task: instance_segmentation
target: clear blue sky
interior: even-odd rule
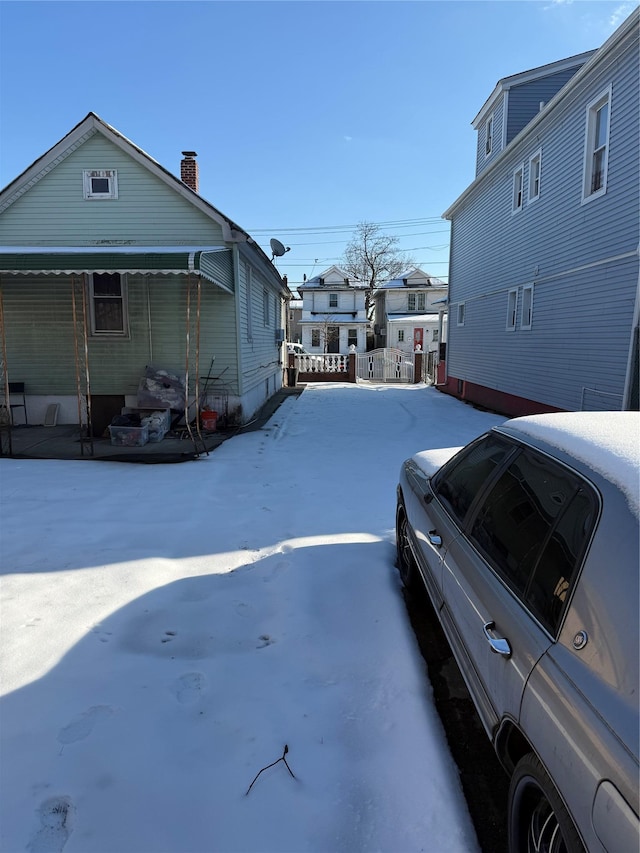
[[[269,252],[269,237],[276,237],[292,249],[276,263],[293,285],[338,261],[358,221],[380,223],[425,270],[447,279],[449,230],[441,215],[473,179],[476,135],[470,124],[500,78],[600,46],[637,4],[591,0],[457,0],[281,2],[238,0],[234,2],[117,2],[40,2],[0,0],[0,186],[5,186],[92,110],[178,176],[182,150],[195,150],[199,156],[201,195],[250,233]]]

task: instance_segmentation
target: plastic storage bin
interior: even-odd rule
[[[145,445],[149,439],[149,431],[146,425],[138,427],[122,426],[116,426],[110,425],[109,429],[111,441],[111,445],[117,446],[136,447]]]

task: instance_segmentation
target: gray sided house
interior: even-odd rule
[[[190,421],[207,404],[229,423],[245,423],[282,384],[282,345],[287,288],[271,261],[249,235],[197,194],[198,165],[193,152],[183,152],[180,180],[96,115],[92,113],[0,192],[0,275],[3,403],[13,383],[24,383],[27,411],[13,410],[17,423],[42,424],[50,404],[58,404],[58,423],[81,423],[98,436],[122,407],[140,405],[140,392],[166,385],[172,408],[187,410]]]
[[[439,373],[440,390],[509,415],[559,410],[618,410],[638,407],[639,213],[639,80],[638,13],[637,9],[600,49],[501,80],[473,123],[478,133],[476,179],[442,216],[451,221],[448,338],[445,369]]]

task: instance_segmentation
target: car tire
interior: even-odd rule
[[[573,853],[584,853],[584,847],[571,818],[553,783],[538,758],[532,753],[527,753],[516,765],[510,784],[508,804],[508,825],[509,853]]]
[[[397,509],[396,516],[396,542],[397,554],[396,565],[398,569],[403,586],[409,591],[415,590],[417,575],[417,570],[409,542],[408,531],[408,523],[404,507],[400,504]]]

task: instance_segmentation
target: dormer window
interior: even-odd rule
[[[485,145],[485,156],[489,156],[492,151],[493,147],[494,123],[494,117],[492,114],[487,120],[486,126]]]
[[[93,170],[83,170],[83,190],[85,199],[118,199],[117,170],[113,169],[95,169]]]

